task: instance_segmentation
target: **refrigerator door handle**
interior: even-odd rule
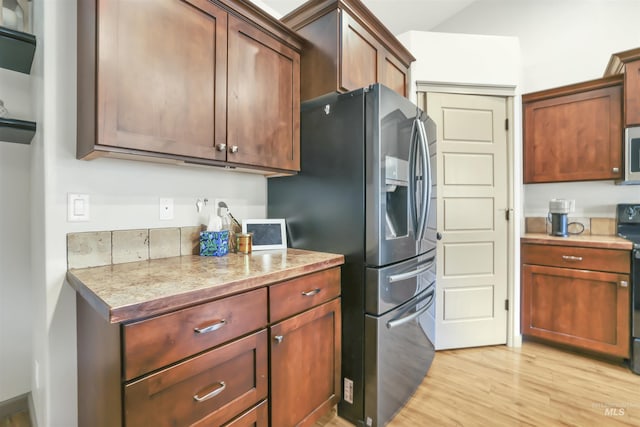
[[[392,283],[408,279],[416,276],[429,270],[433,265],[434,260],[416,269],[411,271],[393,275],[388,276],[388,283]]]
[[[427,219],[429,215],[431,201],[430,200],[432,191],[431,186],[431,178],[430,155],[426,133],[423,121],[417,118],[418,129],[418,133],[421,145],[422,163],[422,201],[419,233],[418,240],[419,241],[423,239],[427,224]]]
[[[404,317],[396,318],[387,322],[386,325],[389,330],[394,328],[410,322],[423,314],[430,308],[433,303],[434,299],[434,291],[430,291],[424,298],[414,302],[411,306],[411,308],[415,307],[428,299],[428,301],[426,305],[415,312],[411,314]]]
[[[418,230],[418,224],[416,194],[416,157],[418,144],[416,142],[419,131],[417,118],[414,119],[410,136],[409,155],[409,181],[408,185],[409,199],[409,205],[410,221],[417,240]]]

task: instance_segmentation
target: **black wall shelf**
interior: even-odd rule
[[[34,122],[12,119],[0,118],[0,141],[13,142],[23,144],[30,144],[36,131],[36,123]]]
[[[5,27],[0,26],[0,67],[11,70],[20,72],[26,74],[30,74],[32,64],[35,52],[36,44],[36,39],[34,35],[9,29]]]
[[[30,74],[36,46],[36,40],[35,36],[31,34],[13,30],[0,26],[0,68],[4,68],[10,70],[26,74]],[[24,144],[30,144],[36,131],[36,123],[34,122],[4,118],[0,118],[0,141]]]

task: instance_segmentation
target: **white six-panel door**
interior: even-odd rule
[[[427,112],[437,124],[437,228],[442,236],[437,248],[437,267],[436,302],[433,312],[432,336],[436,349],[457,348],[507,343],[507,313],[506,305],[508,276],[508,221],[506,217],[508,206],[508,173],[506,116],[507,103],[504,97],[435,93],[427,93]]]

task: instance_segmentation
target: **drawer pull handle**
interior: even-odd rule
[[[562,258],[563,259],[567,261],[571,261],[578,262],[583,260],[583,258],[578,256],[573,256],[563,255]]]
[[[215,323],[205,327],[201,328],[194,328],[194,332],[200,334],[202,334],[214,331],[219,329],[226,324],[226,319],[221,319],[223,320],[218,321]]]
[[[275,337],[274,335],[274,339],[278,344],[282,342],[284,337],[281,335],[276,335]]]
[[[220,381],[215,389],[203,396],[200,396],[197,394],[192,397],[198,402],[202,402],[212,398],[216,396],[226,389],[226,385],[224,381]]]
[[[312,296],[316,295],[321,292],[321,289],[319,288],[315,288],[317,289],[309,290],[311,291],[302,292],[302,295],[305,296]]]
[[[620,281],[620,286],[624,288],[627,288],[628,286],[628,282],[626,281]]]

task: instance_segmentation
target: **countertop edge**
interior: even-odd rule
[[[90,306],[100,314],[104,319],[109,320],[110,318],[110,307],[99,297],[92,291],[80,280],[74,275],[71,271],[67,270],[65,278],[71,287],[75,290],[78,295],[88,302]]]
[[[344,265],[344,255],[336,255],[324,260],[272,272],[248,278],[245,277],[230,281],[224,284],[196,290],[184,292],[143,302],[120,307],[112,308],[70,271],[66,275],[67,280],[74,290],[83,298],[107,321],[112,324],[123,323],[139,320],[152,316],[164,314],[209,301],[274,284],[319,271]]]
[[[558,246],[590,247],[595,248],[626,250],[630,250],[634,247],[631,242],[623,238],[616,236],[591,236],[569,237],[557,237],[544,234],[537,234],[529,233],[521,236],[520,243],[542,244]]]

